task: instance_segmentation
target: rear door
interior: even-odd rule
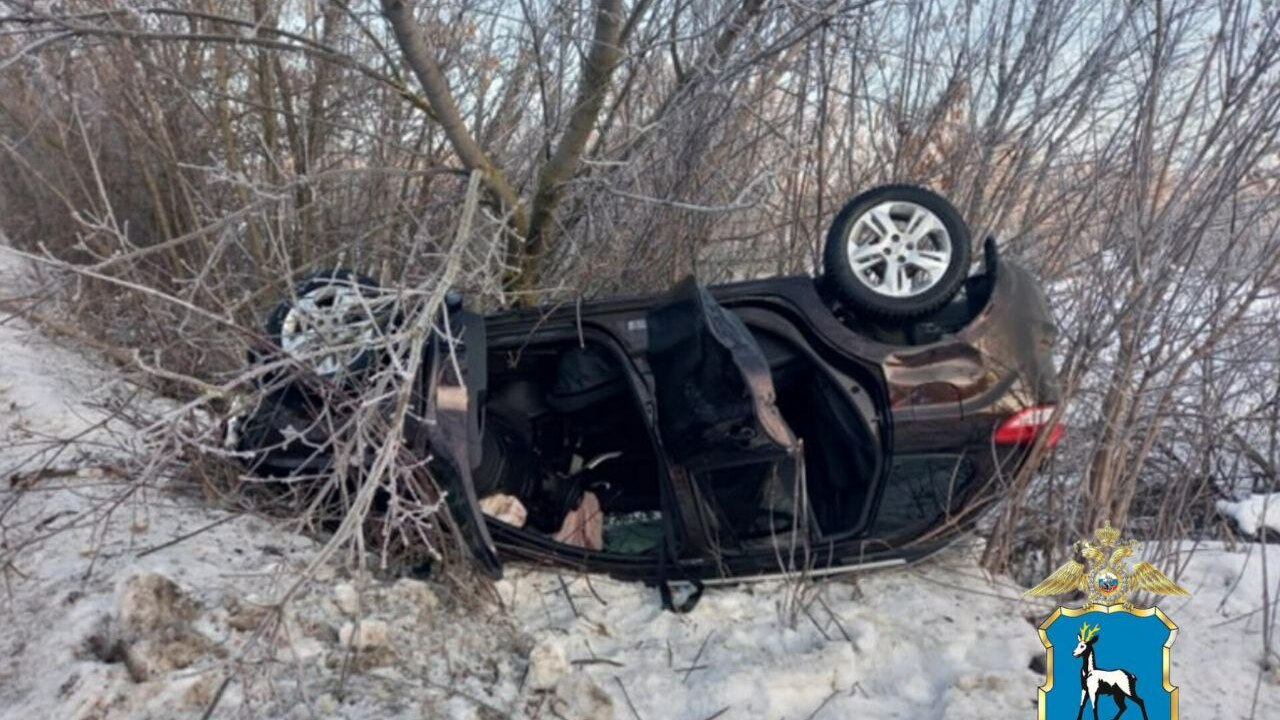
[[[435,479],[447,494],[447,502],[464,544],[484,571],[496,577],[501,576],[501,566],[474,489],[472,474],[480,459],[481,413],[487,377],[487,352],[484,319],[481,315],[456,307],[442,311],[441,329],[429,338],[420,384],[422,419],[413,447],[420,457],[433,457],[430,465]]]
[[[654,377],[658,428],[663,448],[671,463],[673,493],[694,554],[706,554],[742,546],[754,536],[780,529],[777,518],[788,517],[787,525],[793,528],[805,517],[799,444],[778,410],[770,368],[757,342],[739,318],[716,303],[708,291],[689,277],[674,288],[648,315],[649,364]]]
[[[707,290],[688,277],[673,289],[664,300],[648,314],[649,362],[655,378],[659,429],[668,456],[690,469],[742,464],[757,458],[788,454],[795,449],[795,439],[777,409],[769,366],[758,344],[741,320],[715,302]]]

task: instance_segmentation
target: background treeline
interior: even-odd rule
[[[40,304],[128,362],[131,355],[177,396],[238,371],[263,313],[294,277],[317,267],[353,266],[391,286],[414,287],[435,275],[454,242],[469,175],[478,170],[481,200],[476,229],[492,242],[468,244],[462,283],[478,303],[572,302],[575,297],[657,290],[689,272],[706,281],[816,271],[827,226],[843,202],[864,187],[889,180],[923,183],[952,197],[980,238],[990,233],[1045,280],[1062,331],[1056,351],[1070,404],[1068,437],[1040,475],[1000,478],[1007,501],[996,520],[987,560],[997,570],[1039,548],[1040,565],[1014,568],[1029,577],[1060,559],[1052,553],[1103,519],[1131,517],[1130,528],[1162,537],[1231,534],[1214,501],[1242,492],[1276,491],[1280,448],[1280,325],[1276,321],[1280,252],[1280,10],[1274,3],[1226,0],[867,1],[732,0],[466,1],[352,0],[0,1],[0,229],[15,247],[70,263],[47,271],[59,289]]]

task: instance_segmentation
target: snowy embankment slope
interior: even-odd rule
[[[1232,519],[1243,534],[1250,537],[1258,537],[1260,533],[1271,532],[1280,538],[1280,493],[1249,494],[1238,500],[1217,500],[1216,507],[1220,513]]]
[[[40,479],[23,493],[11,485],[11,474],[44,437],[69,435],[97,422],[92,402],[112,392],[108,373],[85,356],[51,343],[15,319],[0,321],[0,555],[21,547],[0,588],[0,718],[197,718],[230,677],[213,717],[312,718],[565,718],[670,719],[1031,718],[1041,673],[1031,667],[1042,651],[1034,627],[1050,608],[1019,599],[1022,588],[977,570],[973,548],[960,548],[917,568],[883,572],[801,588],[781,583],[710,589],[693,613],[682,616],[662,612],[654,589],[607,580],[512,568],[497,588],[506,610],[457,601],[431,582],[352,579],[336,565],[307,580],[275,626],[264,620],[274,599],[294,583],[319,544],[260,518],[228,515],[187,497],[152,489],[131,492],[127,480],[103,471],[98,429],[64,450],[51,464],[80,474]],[[1163,608],[1183,627],[1174,648],[1173,681],[1182,687],[1183,718],[1280,718],[1280,676],[1261,670],[1262,551],[1257,545],[1237,551],[1201,546],[1181,579],[1194,597],[1164,601]],[[1280,549],[1269,549],[1270,578],[1280,572]]]

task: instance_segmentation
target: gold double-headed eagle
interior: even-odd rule
[[[1104,527],[1095,531],[1096,543],[1088,540],[1077,541],[1073,547],[1085,559],[1085,565],[1073,559],[1063,565],[1042,582],[1025,593],[1026,596],[1052,596],[1077,591],[1087,592],[1090,604],[1108,605],[1128,604],[1128,596],[1139,591],[1148,591],[1155,594],[1185,596],[1189,593],[1148,562],[1137,562],[1130,572],[1127,568],[1128,560],[1136,551],[1136,542],[1131,539],[1119,543],[1120,533],[1107,522]]]

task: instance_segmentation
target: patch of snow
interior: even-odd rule
[[[338,583],[334,588],[334,598],[337,605],[342,612],[348,615],[354,616],[358,614],[359,610],[359,596],[357,591],[351,583]]]
[[[581,673],[564,676],[555,686],[555,695],[551,705],[556,717],[573,718],[580,720],[612,720],[615,716],[615,707],[611,696],[599,687],[591,677]]]
[[[1233,520],[1244,535],[1256,539],[1264,528],[1280,534],[1280,492],[1270,494],[1252,494],[1240,500],[1218,500],[1215,505],[1221,514]]]
[[[614,696],[615,706],[632,704],[641,718],[706,718],[724,710],[722,717],[778,718],[1003,717],[1029,713],[1040,679],[1028,667],[1042,649],[1016,588],[998,580],[993,584],[973,566],[970,554],[961,552],[919,568],[866,575],[854,581],[829,581],[808,588],[798,598],[788,583],[772,582],[709,590],[691,614],[676,615],[662,611],[656,590],[596,577],[566,580],[571,603],[553,575],[517,570],[498,589],[523,627],[536,634],[558,638],[571,659]]]
[[[683,616],[662,612],[656,590],[596,577],[566,578],[568,598],[557,576],[530,570],[510,571],[498,588],[523,629],[568,650],[569,662],[597,680],[629,718],[628,699],[642,718],[704,719],[726,708],[726,717],[835,719],[840,718],[947,718],[957,720],[1032,716],[1043,675],[1043,654],[1036,628],[1054,608],[1048,601],[1021,599],[1022,588],[1003,578],[989,578],[977,568],[978,547],[958,547],[924,565],[818,584],[805,590],[806,609],[790,610],[794,587],[778,582],[709,590],[694,611]],[[1229,719],[1280,717],[1280,671],[1264,669],[1262,603],[1266,561],[1273,586],[1280,566],[1280,546],[1254,545],[1232,550],[1218,543],[1199,543],[1179,580],[1194,593],[1190,598],[1163,598],[1159,604],[1181,627],[1173,651],[1172,681],[1180,690],[1182,716]]]
[[[531,689],[541,691],[554,689],[561,678],[570,672],[570,665],[565,651],[559,638],[548,638],[539,643],[531,652],[529,658],[529,665],[526,682]]]
[[[349,622],[343,625],[339,633],[339,641],[341,645],[367,651],[382,648],[388,646],[388,627],[386,622],[381,620],[364,620],[357,623]]]

